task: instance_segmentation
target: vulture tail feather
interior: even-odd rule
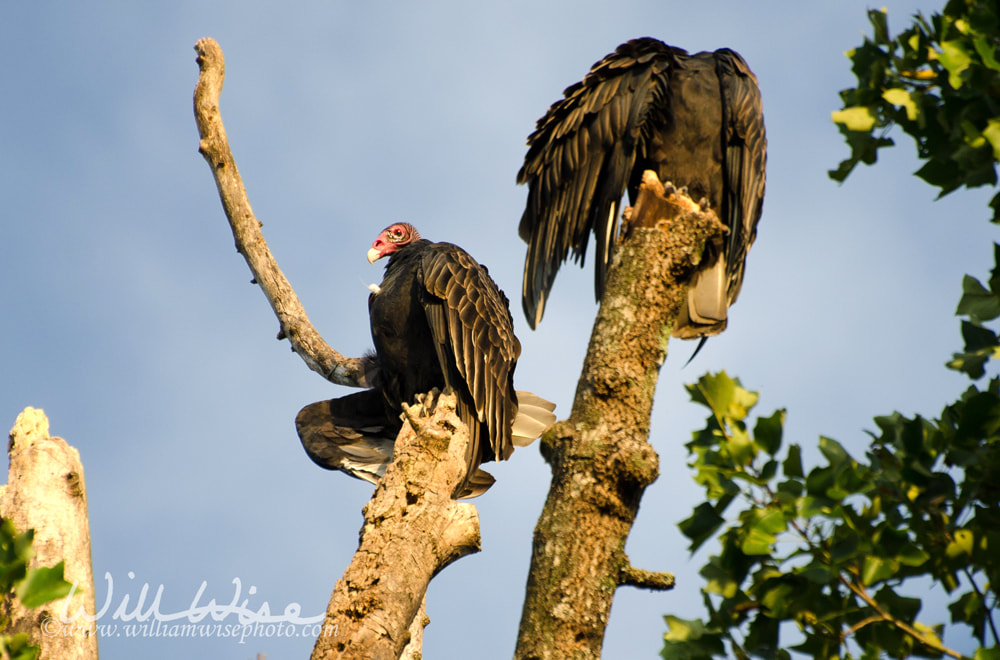
[[[556,405],[530,392],[522,391],[517,391],[518,405],[517,414],[513,422],[512,435],[513,444],[518,447],[523,447],[529,445],[557,420],[554,411]]]

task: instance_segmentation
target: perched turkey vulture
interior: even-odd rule
[[[494,478],[478,467],[483,462],[508,459],[516,446],[528,445],[555,420],[553,404],[527,392],[514,392],[513,376],[521,345],[515,336],[507,298],[480,264],[457,245],[425,241],[411,224],[396,223],[381,232],[367,253],[370,262],[389,256],[383,281],[369,297],[371,331],[376,353],[370,365],[375,373],[373,389],[305,407],[295,420],[305,450],[316,463],[375,483],[391,460],[393,443],[401,425],[402,406],[435,388],[453,390],[457,396],[457,413],[469,429],[468,477],[458,493],[461,498],[479,495],[492,485]]]
[[[582,81],[565,89],[564,97],[551,106],[528,139],[529,149],[516,181],[528,184],[528,198],[519,228],[520,237],[528,243],[521,300],[529,324],[534,328],[542,318],[547,295],[559,268],[571,252],[582,265],[591,230],[596,238],[595,294],[600,301],[618,230],[619,206],[626,189],[633,204],[645,170],[653,170],[661,181],[686,189],[692,199],[709,204],[730,231],[718,245],[707,246],[701,268],[692,281],[688,305],[675,326],[674,335],[690,339],[716,334],[725,328],[728,308],[736,299],[742,283],[746,254],[756,234],[765,188],[766,141],[760,94],[756,78],[740,55],[727,48],[693,55],[649,37],[629,41],[594,65]]]

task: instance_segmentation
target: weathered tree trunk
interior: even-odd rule
[[[408,629],[418,617],[420,608],[430,579],[451,562],[480,550],[479,523],[475,506],[452,499],[464,476],[468,433],[455,412],[456,397],[451,393],[426,406],[413,406],[406,410],[407,423],[396,441],[393,462],[387,469],[370,502],[365,507],[360,546],[342,579],[336,583],[323,628],[335,634],[319,636],[312,655],[313,660],[329,659],[392,660],[399,657],[412,635]]]
[[[423,604],[429,580],[451,562],[479,550],[478,515],[474,506],[453,500],[455,487],[464,479],[467,430],[455,414],[454,395],[441,395],[435,403],[408,409],[408,420],[396,440],[393,461],[364,510],[365,521],[361,533],[360,546],[342,579],[336,583],[322,630],[314,648],[313,658],[375,658],[420,657],[421,634],[426,621]],[[371,360],[345,357],[330,347],[313,327],[292,288],[272,257],[252,211],[227,140],[218,105],[224,78],[224,58],[220,47],[213,39],[202,39],[195,45],[200,74],[194,97],[194,112],[201,140],[199,150],[210,166],[239,251],[245,258],[281,325],[278,340],[287,338],[308,366],[335,384],[370,387]]]
[[[68,596],[31,610],[26,610],[15,600],[11,614],[11,634],[28,632],[34,645],[40,646],[40,659],[63,659],[96,660],[98,653],[95,618],[95,604],[88,511],[83,469],[78,451],[61,438],[49,436],[49,422],[42,410],[29,407],[19,414],[10,432],[8,450],[10,465],[7,485],[0,487],[0,516],[11,520],[18,531],[34,530],[32,567],[51,567],[64,560],[64,578],[77,586]]]
[[[658,458],[648,440],[651,411],[655,388],[675,318],[686,300],[688,281],[708,240],[725,230],[713,212],[703,212],[686,198],[675,194],[667,198],[653,172],[647,172],[624,238],[617,247],[569,419],[552,427],[542,437],[542,452],[554,471],[549,494],[535,531],[531,565],[515,657],[520,659],[599,658],[612,601],[617,587],[624,584],[655,589],[672,588],[673,575],[640,570],[631,565],[624,548],[645,488],[658,477]]]

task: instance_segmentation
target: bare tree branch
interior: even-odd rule
[[[599,658],[615,588],[620,584],[669,589],[673,578],[632,568],[623,550],[645,488],[658,477],[658,458],[648,439],[653,396],[673,324],[687,296],[688,281],[707,242],[726,230],[713,212],[703,212],[687,198],[674,194],[667,196],[651,171],[646,173],[635,208],[628,214],[628,230],[614,257],[569,420],[555,425],[542,437],[542,452],[554,471],[549,493],[535,532],[531,568],[515,657],[520,659]]]
[[[201,140],[199,150],[211,168],[223,206],[233,232],[237,249],[245,258],[253,274],[254,282],[260,285],[280,323],[279,339],[288,338],[294,351],[299,354],[309,367],[333,383],[357,387],[370,387],[372,381],[366,371],[371,365],[363,358],[347,358],[329,346],[312,325],[294,291],[271,254],[247,198],[246,192],[229,146],[219,109],[219,97],[224,83],[225,65],[222,50],[212,38],[199,40],[195,46],[200,73],[194,96],[194,112]]]
[[[455,412],[455,394],[442,394],[433,402],[433,396],[425,397],[425,404],[407,407],[404,427],[396,441],[394,459],[376,489],[373,499],[365,506],[360,546],[342,579],[337,582],[324,622],[324,630],[336,631],[331,635],[320,635],[312,653],[312,660],[331,659],[385,660],[398,658],[411,637],[411,622],[422,627],[424,616],[419,614],[429,580],[452,561],[480,550],[479,521],[475,506],[453,500],[454,494],[464,478],[468,431]]]
[[[468,431],[455,413],[455,396],[430,394],[420,406],[404,407],[406,422],[395,442],[394,457],[364,511],[365,520],[357,553],[334,590],[324,623],[313,652],[312,658],[377,658],[420,657],[422,630],[426,624],[425,593],[430,579],[451,562],[480,549],[478,513],[473,505],[455,502],[453,495],[465,477]],[[236,243],[282,325],[279,339],[287,338],[309,367],[336,384],[370,387],[373,362],[367,358],[346,358],[328,345],[310,323],[304,309],[270,253],[250,206],[226,138],[218,106],[224,75],[223,52],[213,39],[201,39],[196,46],[200,74],[193,103],[201,141],[199,149],[211,167]]]

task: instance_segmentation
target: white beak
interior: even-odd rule
[[[367,258],[370,264],[372,264],[383,256],[380,251],[373,247],[368,250],[367,254]]]

